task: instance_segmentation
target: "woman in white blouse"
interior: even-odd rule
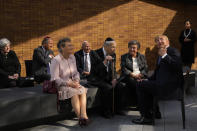
[[[140,44],[137,40],[133,40],[128,43],[128,49],[129,49],[128,53],[125,54],[121,56],[121,67],[122,75],[126,76],[124,80],[123,80],[127,85],[130,91],[128,92],[130,93],[129,96],[132,96],[132,104],[136,105],[137,103],[136,86],[136,82],[141,79],[147,78],[148,68],[147,62],[145,56],[141,54],[138,52],[140,48]]]

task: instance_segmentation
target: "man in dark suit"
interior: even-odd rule
[[[96,51],[98,55],[99,55],[102,62],[101,62],[97,65],[95,75],[94,75],[96,78],[95,83],[97,83],[97,84],[101,90],[102,109],[103,109],[102,113],[105,118],[111,118],[113,115],[113,110],[112,106],[113,102],[113,88],[117,89],[116,70],[116,65],[115,67],[116,60],[116,56],[115,52],[116,46],[116,42],[111,38],[107,38],[104,43],[103,47],[97,50]],[[115,108],[118,107],[117,105]],[[116,97],[118,96],[116,95],[115,95]],[[115,102],[117,101],[115,100],[114,100]]]
[[[182,70],[182,64],[180,54],[176,49],[169,46],[169,42],[168,37],[164,35],[160,35],[155,38],[155,41],[157,45],[158,49],[158,53],[159,57],[158,56],[157,65],[154,74],[147,80],[140,80],[138,84],[137,85],[137,89],[138,101],[139,109],[141,116],[139,119],[135,119],[131,122],[138,124],[152,124],[153,120],[151,111],[153,106],[153,97],[157,96],[162,97],[169,96],[169,95],[177,90],[177,88],[181,87],[183,83],[182,84],[183,79]],[[155,118],[161,118],[161,114],[158,107]]]
[[[101,63],[100,62],[100,58],[96,52],[92,50],[91,49],[90,43],[88,41],[84,41],[82,44],[82,49],[78,51],[74,54],[76,59],[77,69],[80,74],[81,81],[82,80],[87,81],[85,80],[90,79],[92,78],[90,78],[92,73],[95,72],[97,64]]]
[[[39,48],[34,49],[33,58],[33,68],[34,78],[36,82],[40,83],[44,81],[45,80],[50,80],[50,63],[54,56],[54,54],[52,50],[51,49],[53,46],[53,40],[49,37],[45,37],[42,42],[42,46],[37,47]]]

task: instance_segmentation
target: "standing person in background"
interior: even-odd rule
[[[14,87],[17,86],[17,82],[19,78],[21,70],[21,66],[19,61],[14,51],[10,50],[10,46],[11,42],[6,38],[2,38],[1,40],[0,38],[0,85],[1,83],[0,88]]]
[[[50,80],[50,63],[54,56],[54,54],[52,50],[51,49],[53,46],[53,41],[50,36],[49,38],[48,36],[44,38],[42,42],[42,46],[37,47],[39,48],[34,49],[33,58],[33,70],[35,81],[39,83],[43,82],[45,80]]]
[[[189,67],[191,71],[191,67],[194,62],[195,54],[194,49],[194,45],[196,41],[196,34],[194,30],[192,29],[191,28],[191,22],[188,20],[186,20],[185,23],[185,30],[182,31],[179,37],[179,41],[181,44],[181,54],[183,65]]]

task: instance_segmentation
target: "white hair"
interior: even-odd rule
[[[7,38],[4,38],[0,39],[0,49],[2,49],[7,45],[12,43],[7,39]]]

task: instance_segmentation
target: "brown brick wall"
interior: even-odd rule
[[[140,41],[142,47],[140,52],[146,55],[150,69],[154,68],[156,55],[156,51],[154,48],[154,37],[159,34],[167,34],[171,41],[172,46],[179,48],[178,37],[183,27],[183,21],[188,18],[192,20],[193,27],[197,32],[197,6],[189,3],[185,4],[181,2],[174,2],[158,0],[41,0],[0,0],[0,37],[6,37],[11,40],[13,44],[12,47],[16,52],[22,65],[22,75],[25,76],[24,60],[31,59],[32,57],[33,49],[40,45],[44,36],[51,36],[54,40],[54,50],[57,54],[56,44],[59,39],[66,36],[70,37],[75,46],[75,50],[80,49],[81,43],[82,41],[87,40],[92,43],[92,48],[95,49],[101,47],[105,38],[109,36],[113,38],[117,41],[117,55],[118,59],[117,66],[119,68],[120,55],[121,55],[127,52],[127,45],[128,41],[135,39]],[[197,63],[192,66],[197,69]]]

